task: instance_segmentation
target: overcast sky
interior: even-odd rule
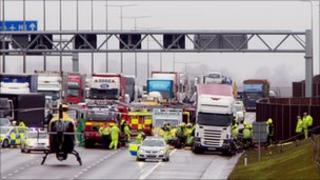
[[[110,1],[108,5],[135,4],[135,6],[123,8],[124,17],[141,16],[148,16],[150,17],[137,20],[138,29],[182,29],[243,30],[290,30],[303,31],[311,26],[310,2],[211,2],[139,2],[120,2]],[[254,78],[268,78],[274,86],[290,86],[292,81],[304,79],[304,54],[250,54],[238,53],[224,54],[218,53],[188,54],[176,53],[176,61],[183,62],[198,62],[187,66],[187,71],[194,73],[210,71],[222,71],[240,83],[243,79]],[[62,15],[62,27],[66,30],[74,30],[76,26],[76,2],[71,0],[63,2]],[[47,4],[47,22],[46,26],[48,30],[54,30],[59,28],[59,10],[58,1],[49,0]],[[27,2],[26,15],[28,20],[37,20],[39,24],[39,29],[43,29],[43,3],[39,1]],[[104,30],[106,25],[105,1],[94,1],[94,30]],[[5,3],[5,20],[21,20],[23,16],[22,0]],[[80,29],[91,29],[91,22],[90,1],[80,1],[80,8],[79,25]],[[319,6],[318,2],[314,2],[314,13],[315,41],[314,45],[315,49],[314,73],[319,73],[318,46]],[[120,29],[120,12],[118,7],[109,7],[109,29]],[[22,72],[22,57],[8,57],[7,73]],[[124,70],[126,74],[134,74],[134,54],[124,54]],[[120,56],[116,54],[109,54],[109,72],[120,72]],[[27,57],[28,64],[27,71],[32,72],[36,69],[42,69],[42,57]],[[146,54],[138,54],[139,67],[138,74],[140,81],[144,80],[146,76]],[[90,54],[80,55],[80,72],[90,73]],[[95,54],[95,72],[105,72],[105,54]],[[164,70],[173,71],[173,54],[162,54]],[[152,70],[159,70],[160,53],[150,54]],[[58,58],[49,56],[48,70],[58,70]],[[122,21],[124,29],[134,29],[134,20],[126,18]],[[64,71],[71,71],[71,57],[64,57]],[[185,65],[177,62],[176,67],[177,71],[185,71]]]

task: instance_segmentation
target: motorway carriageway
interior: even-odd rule
[[[49,155],[44,165],[40,165],[43,155],[40,153],[25,154],[20,152],[20,149],[0,149],[0,167],[1,171],[0,179],[87,179],[226,179],[240,156],[240,153],[232,157],[227,157],[214,154],[208,154],[198,155],[194,154],[189,150],[182,149],[178,150],[172,149],[169,162],[137,162],[134,157],[130,155],[128,149],[123,148],[116,151],[99,149],[88,149],[77,147],[76,149],[80,154],[84,165],[80,166],[73,155],[69,155],[67,160],[61,162],[57,160],[54,154]],[[251,121],[254,119],[254,115],[248,114],[247,120]]]

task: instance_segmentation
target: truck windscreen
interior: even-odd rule
[[[104,121],[110,121],[115,119],[115,118],[114,116],[110,116],[105,114],[91,113],[87,113],[86,118],[88,120]]]
[[[45,95],[46,96],[51,96],[53,101],[55,101],[59,99],[60,97],[60,92],[58,91],[38,91],[41,93]]]
[[[233,117],[232,115],[222,114],[203,113],[202,113],[199,113],[198,116],[197,123],[200,125],[218,126],[229,126],[232,122]]]
[[[118,89],[90,89],[90,98],[93,99],[113,99],[115,100],[119,98],[118,91]]]
[[[79,90],[75,89],[68,89],[67,92],[68,96],[74,97],[78,97],[80,94],[79,95]]]
[[[262,93],[263,92],[244,92],[244,97],[248,99],[259,99],[263,96]]]

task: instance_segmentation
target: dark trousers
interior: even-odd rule
[[[109,141],[110,143],[109,136],[107,135],[102,135],[102,145],[104,149],[108,149]]]

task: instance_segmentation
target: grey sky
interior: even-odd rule
[[[310,27],[310,4],[305,2],[188,2],[116,2],[112,1],[107,4],[137,4],[133,7],[124,7],[123,16],[150,16],[149,18],[139,19],[137,23],[138,29],[152,28],[152,27],[164,29],[223,29],[268,30],[304,30]],[[270,79],[274,86],[289,86],[292,81],[304,79],[304,54],[219,54],[184,54],[178,53],[176,56],[176,61],[183,62],[197,62],[200,64],[192,64],[188,65],[188,70],[194,72],[199,71],[204,71],[203,66],[208,71],[222,71],[238,81],[249,78],[265,78]],[[63,29],[70,30],[76,28],[76,19],[75,2],[67,1],[63,3],[63,22],[62,20]],[[58,29],[59,25],[59,7],[57,2],[51,0],[47,2],[47,29]],[[94,30],[100,30],[105,29],[105,6],[106,2],[97,0],[94,4]],[[6,2],[5,17],[9,20],[17,20],[22,19],[23,15],[22,10],[22,1],[15,1],[13,2]],[[39,28],[42,29],[42,1],[36,1],[34,2],[27,2],[27,20],[39,20]],[[80,1],[80,29],[90,29],[90,22],[91,16],[90,5],[90,1],[86,2]],[[318,16],[318,2],[315,2],[314,11],[315,43],[315,54],[314,72],[319,73],[318,52],[318,24],[319,20]],[[119,8],[115,7],[109,7],[109,29],[120,29],[120,19]],[[11,66],[7,66],[8,72],[22,72],[22,57],[8,57]],[[124,60],[126,63],[123,70],[128,74],[134,74],[134,54],[124,54]],[[27,69],[30,73],[35,69],[42,69],[42,57],[27,57],[29,63]],[[120,68],[119,63],[119,54],[110,54],[109,70],[112,72],[119,72]],[[140,80],[144,80],[146,73],[146,54],[138,54],[138,59],[140,64],[139,73]],[[96,54],[95,59],[96,63],[95,68],[96,72],[105,72],[105,54]],[[90,72],[90,54],[80,55],[81,72]],[[173,54],[163,54],[164,70],[173,70]],[[159,53],[155,53],[150,55],[153,70],[159,70]],[[58,70],[58,58],[54,57],[49,57],[49,70]],[[131,19],[123,19],[124,29],[133,29],[135,22]],[[71,71],[71,64],[70,57],[65,57],[64,68],[65,71]],[[176,64],[177,70],[184,71],[184,64]]]

